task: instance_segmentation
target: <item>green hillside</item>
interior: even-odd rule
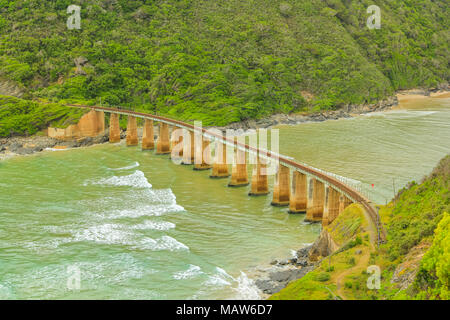
[[[397,89],[417,87],[432,87],[448,81],[449,9],[447,0],[372,0],[368,1],[328,0],[279,1],[259,0],[248,1],[176,0],[133,1],[129,0],[56,0],[50,1],[30,0],[0,1],[0,77],[13,81],[26,91],[25,97],[47,99],[52,101],[69,100],[137,108],[185,120],[200,119],[207,125],[221,125],[250,118],[258,118],[279,112],[310,112],[337,108],[349,104],[371,103],[392,95]],[[381,30],[370,30],[366,27],[367,7],[374,4],[380,6],[382,11]],[[68,30],[66,8],[73,3],[81,6],[81,30]]]
[[[450,155],[443,158],[433,172],[420,183],[413,182],[407,187],[400,191],[395,200],[380,209],[380,214],[387,231],[387,242],[378,248],[370,244],[366,228],[360,228],[360,221],[358,218],[358,206],[354,205],[347,208],[327,229],[332,238],[342,245],[342,230],[349,230],[341,226],[351,226],[359,232],[344,232],[347,242],[333,254],[322,260],[318,267],[304,277],[291,283],[278,293],[274,294],[270,299],[358,299],[439,299],[450,300]],[[379,266],[381,273],[380,289],[370,289],[366,286],[369,275],[366,269],[370,266]],[[364,215],[359,214],[362,220]]]
[[[72,108],[68,108],[62,105],[56,103],[44,104],[12,97],[0,95],[0,137],[21,136],[27,136],[35,134],[40,130],[47,129],[48,125],[60,128],[64,128],[79,121],[79,120],[87,111],[86,109]]]

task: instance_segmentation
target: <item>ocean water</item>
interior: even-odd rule
[[[152,152],[142,152],[139,147],[126,147],[123,142],[62,151],[49,150],[39,154],[11,158],[0,162],[0,299],[260,299],[260,294],[254,284],[254,270],[276,258],[291,256],[293,251],[315,240],[320,232],[320,225],[304,223],[304,215],[288,215],[285,208],[270,207],[271,196],[248,197],[249,188],[227,188],[227,180],[210,179],[207,172],[193,171],[191,166],[174,165],[166,156],[157,156]],[[408,104],[394,111],[340,120],[280,127],[280,152],[321,169],[335,173],[361,183],[373,199],[382,204],[392,197],[394,186],[397,190],[412,180],[418,180],[435,166],[438,160],[450,151],[450,99],[428,99],[418,105]],[[74,282],[79,277],[79,288]]]

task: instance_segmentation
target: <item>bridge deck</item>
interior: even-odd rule
[[[295,161],[288,157],[279,154],[273,153],[267,150],[256,148],[239,142],[216,133],[204,128],[200,128],[188,123],[160,116],[123,109],[95,106],[86,106],[69,104],[70,107],[87,108],[99,111],[137,117],[138,118],[148,119],[169,124],[177,127],[186,129],[190,131],[201,131],[202,135],[211,138],[228,145],[231,145],[239,149],[252,154],[259,154],[260,157],[278,162],[290,168],[311,176],[327,185],[331,186],[336,190],[344,194],[354,202],[360,203],[371,217],[372,222],[377,229],[378,237],[378,243],[383,242],[386,238],[385,230],[381,224],[377,209],[373,205],[371,201],[355,189],[341,181],[317,169]]]

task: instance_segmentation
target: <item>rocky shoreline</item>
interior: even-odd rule
[[[279,260],[273,260],[268,267],[258,267],[254,275],[254,283],[264,296],[264,298],[268,298],[271,295],[278,292],[287,286],[291,282],[301,278],[311,271],[314,270],[317,265],[317,261],[311,261],[309,258],[309,253],[313,246],[313,244],[302,248],[295,252],[295,257]]]
[[[336,120],[344,118],[351,118],[363,114],[374,112],[380,112],[388,110],[398,105],[399,101],[397,97],[394,96],[374,104],[368,104],[356,105],[350,104],[344,106],[338,110],[326,111],[310,114],[292,113],[294,114],[276,114],[267,118],[255,120],[254,119],[233,123],[223,127],[213,127],[215,128],[225,130],[225,129],[244,130],[263,128],[268,128],[279,125],[295,125],[308,122],[322,122],[328,120]]]
[[[0,159],[12,157],[18,155],[28,155],[50,149],[62,150],[66,149],[90,146],[93,145],[108,142],[109,138],[109,134],[106,130],[105,133],[96,137],[87,137],[71,140],[60,140],[46,136],[36,135],[28,137],[16,137],[0,138]],[[122,137],[125,137],[124,133]]]
[[[249,120],[231,124],[224,127],[214,127],[220,129],[224,129],[246,130],[260,128],[267,128],[281,124],[294,125],[312,121],[319,122],[332,119],[336,120],[342,118],[350,118],[357,115],[372,112],[378,112],[386,110],[398,104],[397,97],[392,98],[378,102],[380,103],[369,105],[350,105],[338,110],[305,115],[299,114],[276,114],[264,119],[256,120]],[[83,147],[107,142],[109,138],[109,130],[105,130],[104,134],[97,137],[87,137],[71,140],[60,140],[41,135],[37,135],[26,137],[12,137],[0,138],[0,159],[11,157],[17,155],[27,155],[42,151],[46,149],[65,149]],[[121,132],[121,139],[125,138],[126,132]],[[142,128],[139,128],[139,135],[142,136]]]
[[[223,127],[209,127],[223,130],[230,129],[247,131],[251,129],[268,128],[279,125],[295,125],[308,122],[320,122],[328,120],[335,120],[345,118],[351,118],[363,114],[386,111],[398,105],[399,99],[397,95],[373,104],[354,105],[350,104],[344,106],[338,110],[307,114],[294,113],[292,114],[276,114],[263,119],[254,120],[254,119],[233,123]],[[0,160],[6,158],[17,155],[27,155],[42,151],[49,148],[58,149],[64,149],[88,146],[107,142],[109,138],[109,130],[105,130],[104,134],[97,137],[87,137],[71,140],[60,140],[40,135],[36,135],[28,137],[12,137],[0,138]],[[419,95],[425,97],[433,96],[437,94],[448,93],[450,89],[450,85],[443,85],[437,88],[425,89],[415,89],[396,92],[399,95]],[[138,135],[142,136],[142,128],[138,128]],[[126,133],[121,131],[121,139],[125,138]]]

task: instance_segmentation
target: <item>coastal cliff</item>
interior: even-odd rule
[[[433,172],[420,183],[413,182],[399,192],[393,201],[385,206],[380,207],[381,220],[387,230],[387,242],[378,247],[371,240],[373,234],[361,208],[355,204],[350,206],[329,226],[323,229],[320,236],[309,251],[309,259],[317,262],[315,269],[270,297],[270,299],[419,299],[449,299],[449,277],[450,217],[450,155],[443,158]],[[370,284],[374,270],[379,270],[379,286],[374,288]]]

